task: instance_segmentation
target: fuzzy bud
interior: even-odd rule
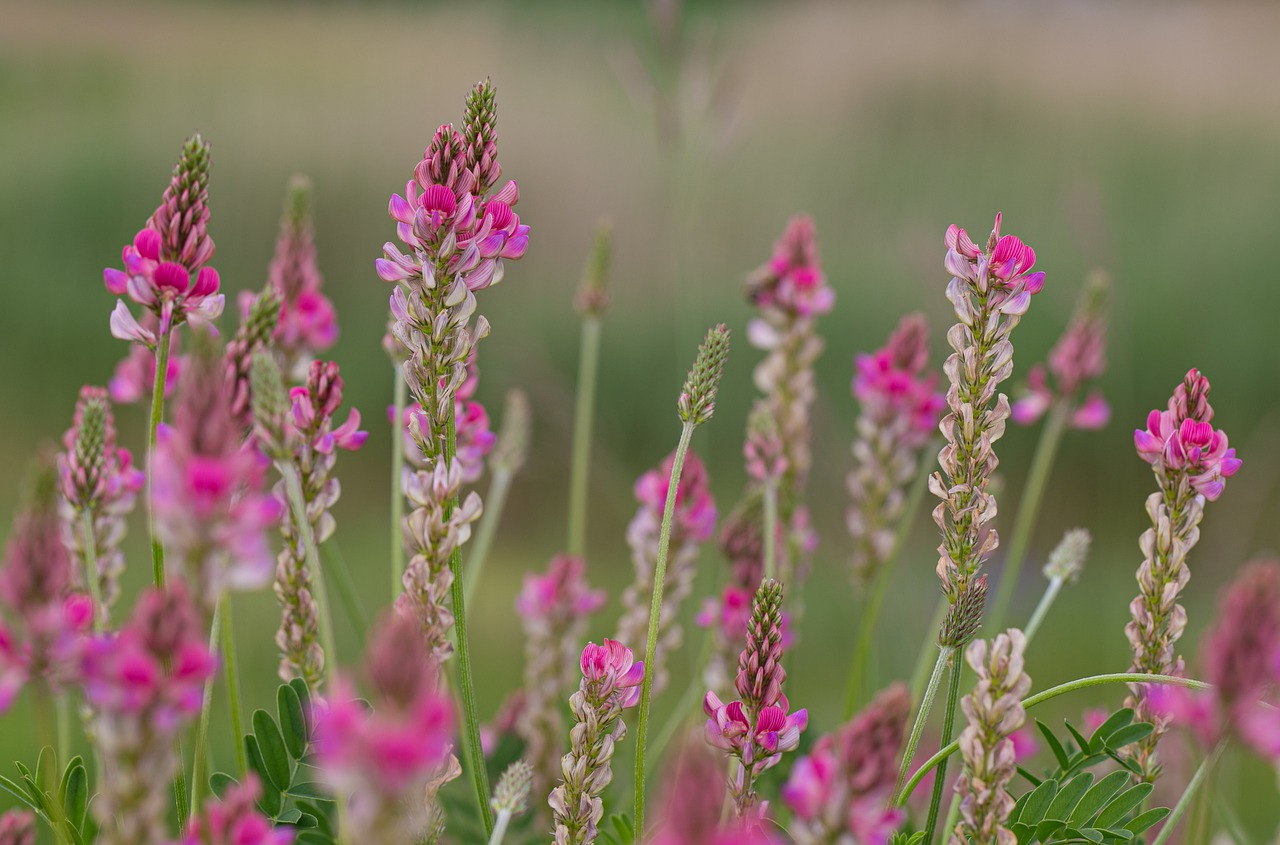
[[[1087,529],[1077,528],[1066,532],[1056,547],[1051,552],[1043,571],[1048,579],[1073,582],[1077,579],[1087,557],[1091,543],[1091,534]]]
[[[681,420],[696,426],[710,420],[714,412],[714,401],[729,350],[730,330],[722,323],[709,330],[703,343],[700,347],[694,366],[688,374],[679,398],[678,407]]]
[[[969,643],[981,626],[988,588],[986,574],[966,585],[955,602],[949,605],[944,621],[939,633],[938,643],[942,647],[960,649]]]
[[[288,410],[288,401],[279,367],[273,355],[266,353],[253,355],[250,370],[250,380],[255,431],[265,451],[273,458],[280,458],[286,455],[285,436],[285,416]]]
[[[740,656],[736,687],[743,702],[754,711],[776,704],[781,697],[781,689],[787,673],[780,663],[782,652],[782,618],[783,586],[774,579],[765,579],[756,592],[752,615],[748,625],[745,647]]]
[[[529,763],[521,759],[508,766],[499,779],[494,789],[494,793],[490,803],[494,812],[515,815],[523,813],[526,809],[533,778],[533,769]]]
[[[232,415],[247,429],[253,426],[252,399],[252,388],[250,375],[251,361],[258,351],[267,347],[278,325],[281,312],[281,298],[275,288],[269,285],[260,294],[254,297],[243,314],[241,323],[234,337],[228,343],[224,355],[226,376],[230,386]]]

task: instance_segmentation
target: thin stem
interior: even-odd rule
[[[224,673],[230,712],[230,717],[238,772],[242,779],[248,770],[247,753],[242,739],[244,735],[242,702],[232,615],[231,599],[228,595],[223,597],[218,608],[222,631],[222,644],[224,667]]]
[[[912,702],[920,702],[925,689],[926,683],[930,677],[930,665],[929,658],[936,646],[936,632],[940,629],[949,605],[945,597],[941,597],[928,630],[930,633],[923,642],[913,671],[910,689]]]
[[[959,794],[953,792],[949,805],[948,810],[943,829],[943,842],[948,841],[948,832],[952,832],[956,830],[959,813],[960,798]]]
[[[305,500],[297,467],[291,460],[277,461],[277,468],[285,482],[287,495],[295,524],[304,546],[307,564],[314,584],[313,599],[320,605],[317,614],[319,618],[321,642],[325,655],[326,674],[329,690],[336,689],[336,671],[338,660],[328,593],[325,586],[324,574],[311,524],[307,514]]]
[[[55,698],[56,733],[57,741],[56,749],[60,760],[69,760],[70,738],[70,713],[69,702],[65,696],[60,696]]]
[[[765,481],[763,492],[764,575],[766,579],[776,578],[777,568],[777,529],[779,516],[778,511],[778,483],[776,479],[771,478]]]
[[[210,676],[204,686],[193,756],[191,784],[189,799],[189,813],[193,816],[198,812],[207,775],[208,738],[212,708],[214,677]],[[218,600],[211,623],[209,641],[209,653],[215,653],[219,650],[223,617],[220,609],[226,600],[225,595]],[[235,743],[240,744],[241,740],[237,735]]]
[[[404,414],[407,403],[407,384],[397,366],[394,390],[394,423],[392,428],[391,497],[391,533],[392,597],[393,601],[398,597],[403,587],[402,581],[405,565],[405,556],[403,534],[404,498],[402,488],[402,475],[404,463]]]
[[[89,507],[81,510],[80,519],[81,545],[84,551],[85,565],[85,579],[91,597],[93,609],[93,630],[97,633],[102,633],[104,629],[106,612],[102,599],[100,577],[98,571],[96,539],[93,527],[93,515]]]
[[[846,697],[843,718],[847,720],[852,717],[860,702],[862,686],[878,620],[893,572],[899,559],[915,515],[926,491],[928,478],[932,470],[932,464],[922,460],[902,511],[890,552],[879,568],[863,609],[858,640],[855,647],[846,688]],[[921,454],[926,454],[933,448],[931,443]],[[937,630],[940,621],[930,630]]]
[[[637,724],[634,819],[638,838],[642,840],[644,829],[646,745],[651,702],[652,682],[660,619],[672,522],[683,466],[695,426],[692,422],[685,422],[675,451],[660,530],[658,552],[655,565],[645,657],[646,669],[642,683]]]
[[[1190,805],[1197,792],[1216,764],[1226,746],[1225,737],[1202,762],[1155,838],[1151,845],[1164,845],[1170,838],[1182,816]]]
[[[910,772],[910,765],[921,738],[922,733],[939,686],[943,670],[954,650],[946,645],[938,649],[938,655],[917,712],[916,718],[902,759],[895,789],[895,794],[901,792]]]
[[[1067,693],[1094,686],[1112,683],[1155,683],[1176,685],[1198,690],[1212,689],[1211,685],[1198,680],[1162,674],[1132,673],[1109,673],[1073,680],[1028,697],[1022,701],[1022,706],[1027,709]],[[951,742],[923,763],[898,791],[891,806],[903,806],[913,790],[933,768],[958,750],[958,742]]]
[[[569,555],[582,556],[585,551],[590,452],[592,436],[594,402],[599,356],[601,321],[598,316],[589,315],[584,317],[582,324],[577,391],[575,406],[570,482],[567,550]]]
[[[1045,618],[1064,582],[1062,578],[1051,578],[1024,631],[1027,643],[1029,643]]]
[[[37,735],[41,748],[41,753],[37,755],[37,759],[42,756],[44,748],[48,747],[53,758],[50,765],[36,768],[41,769],[42,775],[39,788],[48,794],[50,813],[49,823],[58,845],[66,845],[69,841],[64,822],[62,802],[59,798],[60,756],[57,749],[56,728],[50,720],[55,711],[54,698],[46,684],[41,680],[33,685],[33,712]]]
[[[149,418],[146,462],[147,470],[148,524],[151,541],[153,564],[153,583],[158,588],[162,588],[165,582],[164,549],[156,531],[155,518],[154,483],[154,454],[157,441],[157,430],[163,416],[164,396],[173,327],[166,331],[162,331],[159,335],[155,352],[155,375],[153,383],[151,409]]]
[[[461,569],[461,546],[455,544],[449,563],[452,575],[451,598],[454,612],[459,686],[465,720],[462,747],[464,758],[471,771],[477,799],[486,834],[492,834],[494,823],[492,808],[489,803],[490,789],[481,738],[474,679],[470,656],[468,629],[466,623],[464,585]],[[454,403],[450,402],[447,420],[447,435],[445,453],[443,458],[447,467],[456,453],[456,437]],[[446,520],[457,504],[455,495],[447,505]]]
[[[362,640],[369,624],[368,616],[360,599],[353,576],[337,543],[336,537],[331,537],[321,545],[322,562],[333,579],[337,595],[349,620]]]
[[[989,621],[990,630],[1000,630],[1016,589],[1018,579],[1035,525],[1057,451],[1068,417],[1069,407],[1060,401],[1051,410],[1044,426],[1031,463],[1020,503],[998,592]]]
[[[502,468],[493,470],[488,491],[484,499],[484,509],[476,532],[473,546],[468,556],[464,582],[464,599],[469,604],[472,600],[498,528],[514,475],[509,469]]]
[[[502,845],[506,832],[512,816],[511,810],[507,809],[503,809],[498,813],[491,836],[488,841],[490,845]]]
[[[958,652],[953,652],[950,662],[949,684],[940,746],[950,744],[953,734],[955,718],[960,687],[960,680],[963,673],[963,663],[958,658]],[[926,823],[923,845],[929,845],[933,842],[947,774],[948,760],[944,759],[939,765],[939,769],[935,779]]]

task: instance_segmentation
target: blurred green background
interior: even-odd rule
[[[533,227],[531,250],[480,303],[495,331],[481,346],[481,397],[497,417],[505,390],[519,385],[532,395],[536,427],[532,458],[517,483],[472,621],[483,711],[490,714],[520,675],[523,642],[511,605],[523,571],[539,567],[562,546],[578,325],[571,301],[597,218],[614,220],[615,259],[604,341],[590,512],[590,579],[616,597],[590,628],[594,639],[613,632],[619,590],[632,576],[623,530],[634,509],[630,482],[674,446],[674,398],[705,326],[723,320],[739,333],[716,418],[695,440],[726,512],[744,483],[739,448],[757,353],[746,345],[742,277],[765,259],[789,215],[813,213],[838,306],[821,324],[828,346],[820,362],[811,503],[822,538],[799,644],[789,662],[791,700],[810,707],[816,729],[831,728],[841,706],[831,678],[843,675],[857,611],[847,580],[844,477],[856,408],[849,394],[852,354],[879,346],[901,313],[919,308],[932,318],[939,365],[948,321],[941,233],[951,221],[984,235],[995,211],[1035,249],[1049,282],[1018,331],[1015,385],[1057,339],[1087,271],[1102,266],[1115,282],[1108,373],[1101,383],[1115,411],[1108,429],[1067,435],[1031,553],[1036,565],[1066,527],[1088,526],[1097,540],[1083,580],[1065,592],[1037,641],[1029,667],[1038,687],[1127,665],[1126,619],[1152,475],[1133,452],[1131,433],[1193,365],[1211,376],[1217,417],[1246,464],[1208,514],[1194,558],[1184,652],[1194,656],[1221,587],[1246,559],[1280,545],[1276,467],[1280,459],[1280,292],[1275,247],[1280,211],[1280,9],[1267,5],[693,3],[680,14],[673,3],[402,4],[0,2],[0,397],[0,511],[11,511],[28,456],[68,426],[77,387],[106,381],[126,347],[106,332],[111,303],[100,274],[155,207],[183,138],[198,128],[214,145],[211,231],[227,296],[263,285],[287,178],[304,171],[316,185],[317,240],[328,293],[338,305],[343,335],[333,352],[372,434],[366,449],[340,459],[339,541],[371,609],[388,601],[388,427],[384,424],[394,376],[380,348],[389,291],[371,264],[394,231],[385,210],[439,123],[459,120],[467,86],[488,75],[497,84],[503,173],[521,182],[520,216]],[[910,671],[935,594],[933,526],[921,515],[887,610],[877,658],[884,678]],[[268,594],[235,598],[250,706],[266,705],[274,686],[274,600]],[[1254,836],[1271,835],[1279,818],[1270,771],[1245,757],[1229,759],[1221,779]],[[1013,428],[1001,443],[1004,529],[1009,525],[1037,432]],[[0,763],[33,751],[18,709],[0,732]],[[1088,703],[1118,704],[1120,688],[1059,701],[1038,715],[1076,718]],[[138,407],[119,410],[125,444],[140,445],[143,419]],[[721,563],[707,550],[695,600],[715,589]],[[133,584],[144,581],[141,519],[130,534]],[[1029,566],[1019,613],[1029,612],[1041,587]],[[339,619],[344,661],[359,654],[358,637]],[[661,721],[683,683],[656,705]]]

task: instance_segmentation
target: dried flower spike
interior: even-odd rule
[[[715,407],[714,402],[729,351],[730,333],[725,324],[718,324],[710,329],[699,348],[696,360],[686,379],[679,398],[678,407],[681,420],[688,424],[699,425],[711,419]]]
[[[988,589],[986,575],[982,575],[975,580],[968,583],[956,601],[948,607],[938,638],[939,647],[955,650],[962,649],[970,642],[981,626]]]

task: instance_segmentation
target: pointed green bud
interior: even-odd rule
[[[252,356],[250,370],[250,387],[255,433],[269,457],[276,459],[287,457],[284,435],[285,416],[288,411],[288,400],[279,366],[271,352],[261,350]]]
[[[1081,527],[1067,531],[1061,540],[1051,552],[1043,571],[1048,579],[1072,582],[1075,581],[1083,567],[1091,545],[1091,533]]]
[[[531,789],[534,773],[533,768],[526,760],[521,759],[512,763],[501,775],[494,789],[494,793],[490,803],[493,810],[498,813],[506,812],[514,816],[523,813],[527,807],[527,800]]]
[[[291,177],[287,190],[285,208],[285,217],[293,231],[299,231],[307,227],[311,221],[313,198],[313,191],[311,181],[306,175],[296,174]]]
[[[988,589],[987,579],[984,575],[967,584],[954,603],[949,606],[938,639],[939,645],[957,650],[963,649],[974,637],[981,626]]]
[[[714,402],[729,350],[730,342],[730,332],[724,324],[719,324],[709,330],[703,343],[700,347],[694,366],[688,374],[678,401],[678,409],[681,420],[696,426],[710,420],[714,412]]]
[[[269,345],[279,322],[282,302],[280,293],[269,283],[254,300],[237,333],[237,338],[243,338],[251,349],[264,345]]]
[[[608,306],[608,298],[606,285],[612,250],[612,223],[607,219],[602,219],[597,226],[593,247],[587,261],[577,297],[577,308],[583,316],[601,316]]]

